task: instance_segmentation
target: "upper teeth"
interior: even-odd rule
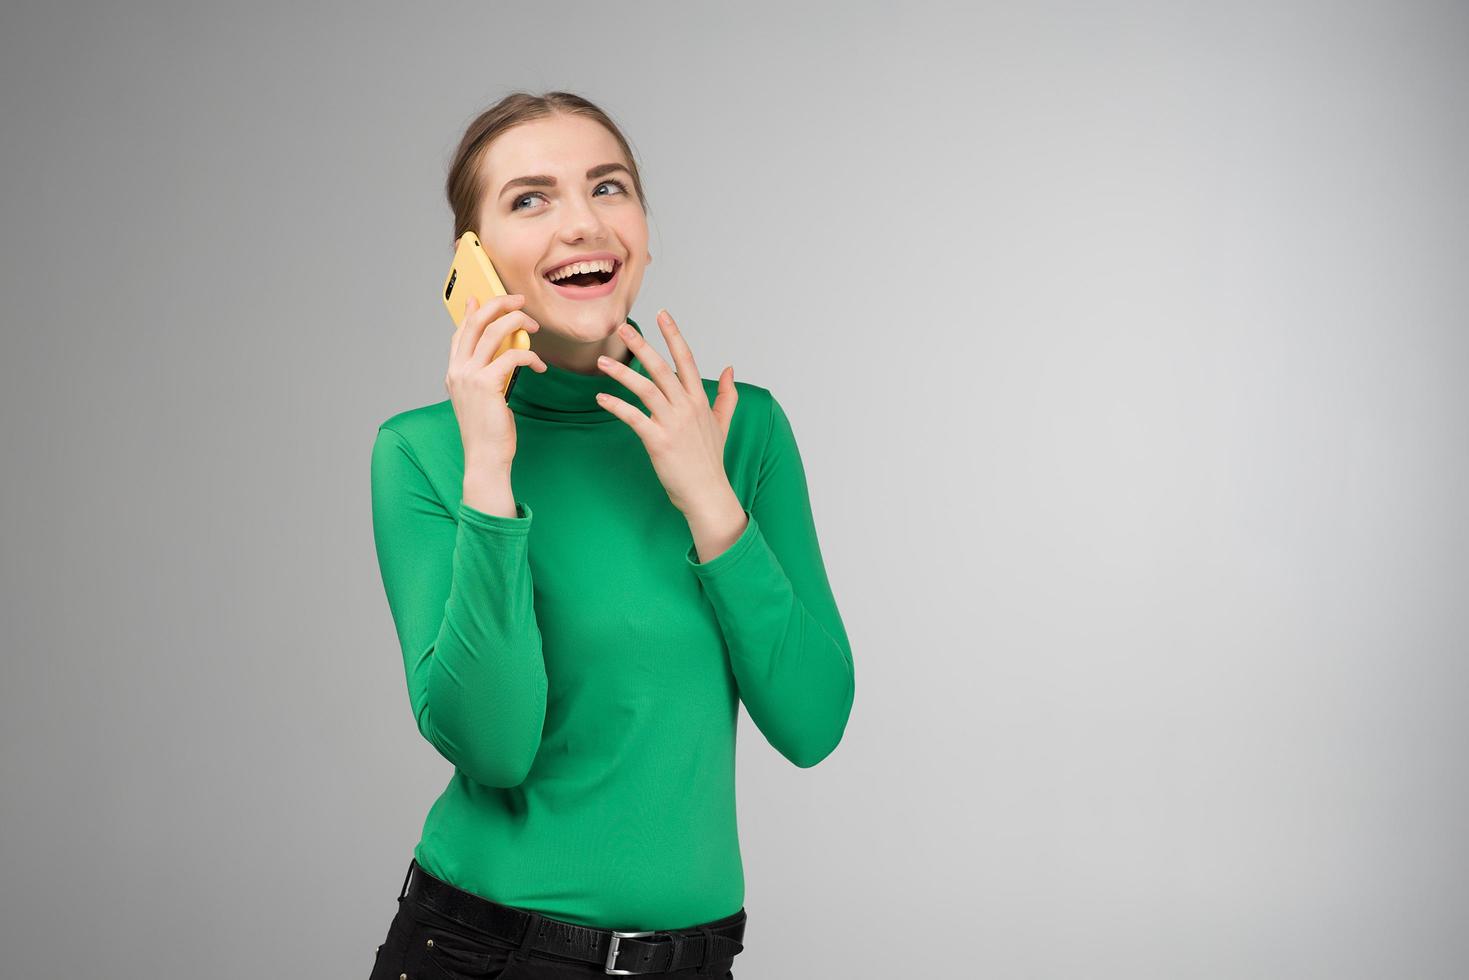
[[[548,280],[555,281],[573,275],[597,271],[609,273],[613,271],[615,262],[609,258],[599,260],[574,262],[556,269],[546,274]]]

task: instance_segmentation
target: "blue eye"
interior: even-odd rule
[[[535,197],[540,197],[544,199],[545,196],[539,192],[532,192],[516,199],[512,202],[511,211],[520,210],[520,202]],[[603,181],[597,186],[612,185],[618,187],[621,194],[628,194],[628,189],[624,183],[615,179],[608,179]]]

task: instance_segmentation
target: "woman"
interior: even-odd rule
[[[372,977],[598,977],[611,973],[729,977],[745,931],[744,886],[735,812],[735,732],[740,700],[767,740],[796,766],[813,767],[840,742],[855,694],[851,649],[823,567],[800,457],[787,416],[767,388],[734,381],[731,367],[706,383],[671,316],[658,319],[673,364],[658,355],[629,314],[650,256],[642,183],[627,143],[607,115],[578,96],[511,94],[475,120],[461,141],[446,184],[457,238],[474,228],[511,295],[469,310],[452,337],[446,383],[450,399],[393,415],[378,430],[371,466],[374,539],[419,731],[456,769],[428,814]],[[493,351],[517,327],[531,333],[531,350]],[[499,392],[514,368],[523,367],[506,400]]]

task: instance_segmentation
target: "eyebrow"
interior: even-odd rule
[[[557,186],[557,181],[554,177],[547,175],[533,175],[514,178],[507,182],[502,188],[499,196],[503,197],[506,191],[518,186],[552,187]],[[618,170],[631,174],[623,164],[614,162],[596,166],[586,171],[586,178],[590,180]]]

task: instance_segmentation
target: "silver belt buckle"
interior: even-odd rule
[[[617,931],[613,930],[607,958],[604,967],[604,973],[611,974],[627,975],[636,973],[639,971],[614,969],[620,938],[655,935],[656,931]]]

